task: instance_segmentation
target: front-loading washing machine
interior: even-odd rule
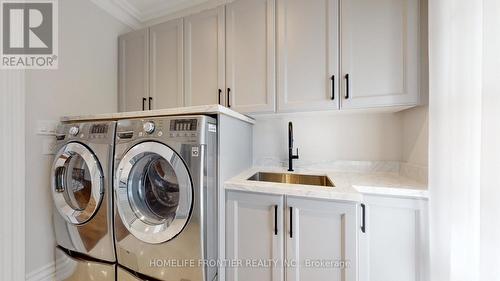
[[[216,119],[202,115],[196,116],[178,116],[123,120],[118,120],[115,157],[115,239],[118,263],[144,280],[195,281],[213,281],[217,274],[217,126]]]
[[[116,121],[106,121],[102,122],[87,122],[59,125],[56,131],[56,137],[55,156],[51,172],[51,190],[54,203],[53,218],[57,245],[56,250],[56,274],[61,274],[56,280],[91,280],[94,275],[99,276],[98,280],[115,280],[115,267],[116,259],[113,235],[113,211],[112,180],[115,132],[116,126]],[[93,275],[88,274],[95,271]]]

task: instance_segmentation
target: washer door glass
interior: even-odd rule
[[[137,238],[147,243],[163,243],[173,238],[182,231],[188,221],[192,205],[193,195],[191,179],[184,163],[178,155],[168,146],[155,142],[144,142],[135,146],[126,153],[117,167],[115,190],[119,215],[126,228]]]
[[[52,169],[53,173],[52,180],[52,192],[54,201],[56,208],[63,218],[70,223],[75,224],[81,224],[90,220],[97,211],[103,196],[103,175],[102,170],[95,156],[88,148],[81,144],[76,142],[71,142],[60,149],[55,158]]]

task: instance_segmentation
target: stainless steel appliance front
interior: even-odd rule
[[[86,255],[92,258],[108,262],[116,262],[113,237],[112,210],[112,170],[116,122],[112,121],[83,123],[63,124],[57,127],[56,136],[57,140],[55,149],[56,153],[51,172],[51,191],[55,206],[53,214],[56,240],[57,244],[67,250]]]
[[[115,274],[116,276],[116,263],[107,263],[94,260],[88,260],[77,257],[71,256],[67,252],[60,248],[56,248],[55,255],[56,259],[54,280],[77,281],[87,281],[91,280],[108,281],[116,281]]]
[[[177,116],[158,118],[124,120],[118,121],[115,160],[115,178],[114,189],[116,205],[115,220],[115,232],[117,255],[119,264],[141,275],[161,280],[214,280],[217,270],[216,261],[217,257],[216,152],[217,146],[216,119],[206,116]]]

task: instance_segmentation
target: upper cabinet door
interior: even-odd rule
[[[150,28],[150,95],[152,99],[152,109],[158,109],[180,107],[184,106],[183,79],[183,19],[177,19],[154,26]]]
[[[309,281],[313,280],[322,281],[357,281],[357,232],[358,226],[356,212],[356,203],[345,203],[294,197],[287,197],[287,224],[286,247],[286,258],[290,263],[286,270],[287,281]]]
[[[217,8],[205,11],[185,18],[184,22],[185,48],[185,96],[186,100],[185,104],[188,106],[216,104],[224,101],[223,94],[225,86],[224,75],[225,42],[224,5]]]
[[[226,12],[226,57],[227,61],[226,74],[226,92],[228,96],[230,107],[240,112],[250,113],[257,112],[274,112],[275,106],[275,0],[237,0],[227,5]]]
[[[342,0],[341,23],[342,63],[342,108],[361,108],[383,106],[410,105],[416,105],[419,101],[419,0]]]
[[[338,78],[338,9],[339,5],[338,0],[277,0],[278,44],[278,111],[337,109],[339,104]]]
[[[120,112],[133,111],[148,109],[147,101],[145,101],[149,96],[148,70],[149,66],[148,49],[148,29],[144,29],[125,34],[119,37],[119,67],[118,65],[119,79],[118,87],[119,95],[119,108]]]

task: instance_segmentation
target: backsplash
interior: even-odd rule
[[[287,128],[289,121],[293,122],[294,136],[294,154],[299,148],[299,159],[293,161],[296,168],[309,168],[317,170],[385,173],[396,173],[423,182],[427,183],[427,138],[428,132],[427,107],[421,107],[396,113],[385,112],[381,113],[355,113],[351,114],[325,113],[314,114],[300,113],[269,116],[257,116],[257,121],[254,127],[254,166],[286,167],[288,163],[288,149]]]

